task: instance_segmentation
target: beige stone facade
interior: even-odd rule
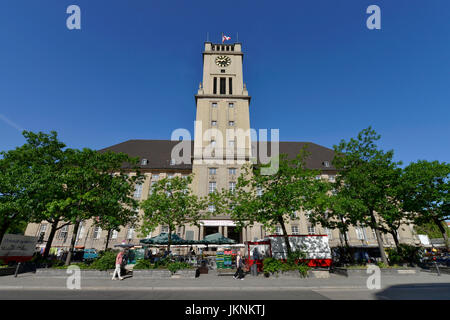
[[[203,57],[203,78],[196,95],[196,120],[193,145],[192,164],[184,167],[171,166],[170,159],[166,163],[147,166],[143,165],[141,169],[146,178],[143,184],[136,188],[135,197],[140,200],[145,200],[150,192],[152,183],[166,177],[194,174],[192,188],[197,195],[204,196],[217,189],[232,189],[235,185],[243,164],[252,158],[252,142],[250,138],[250,97],[244,83],[242,67],[244,54],[240,43],[230,44],[215,44],[207,42],[204,46]],[[178,228],[177,233],[182,238],[191,240],[202,239],[205,235],[218,232],[241,243],[261,239],[274,232],[264,230],[261,224],[245,228],[241,231],[237,230],[233,221],[227,216],[218,216],[202,221],[202,228],[187,225]],[[289,234],[328,234],[331,247],[342,245],[342,241],[338,231],[310,225],[304,213],[300,212],[297,218],[286,226]],[[76,246],[86,248],[105,249],[107,231],[92,227],[92,221],[84,221],[78,235]],[[125,242],[138,245],[140,239],[150,236],[154,236],[168,230],[162,225],[150,235],[141,235],[136,227],[125,226],[110,236],[109,247]],[[351,228],[348,233],[349,244],[356,247],[377,247],[376,234],[369,228]],[[322,179],[333,179],[336,173],[328,164],[332,150],[316,145],[312,153],[316,158],[315,167],[323,168]],[[154,158],[147,146],[140,148],[138,144],[147,142],[133,140],[110,148],[111,150],[126,151],[133,156],[148,157],[150,161]],[[52,247],[69,248],[73,225],[56,232]],[[50,225],[45,221],[40,224],[29,224],[26,230],[26,235],[37,236],[43,234],[44,241],[40,244],[43,248],[50,231]],[[401,243],[420,243],[411,225],[403,225],[399,231],[399,239]],[[389,234],[383,238],[386,246],[394,246],[393,238]],[[155,146],[160,146],[163,141],[149,141]],[[286,143],[282,146],[292,148],[292,143]],[[144,154],[144,150],[150,154]],[[213,206],[209,210],[214,211]]]

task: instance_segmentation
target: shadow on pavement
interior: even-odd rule
[[[423,283],[421,284],[393,285],[375,294],[375,298],[381,300],[450,300],[450,283]]]

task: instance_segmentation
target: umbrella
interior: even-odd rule
[[[167,245],[168,243],[168,233],[161,233],[160,235],[150,238],[140,240],[141,243],[146,244],[158,244]],[[185,240],[175,234],[171,234],[171,244],[177,245],[178,244],[188,244],[193,243],[193,241]]]
[[[224,237],[221,233],[216,233],[205,236],[204,238],[201,242],[204,244],[233,244],[237,242],[235,240]]]

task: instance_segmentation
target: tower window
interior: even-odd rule
[[[217,121],[211,121],[211,126],[216,126],[217,125]]]
[[[232,92],[232,78],[229,78],[229,93],[231,96]]]
[[[226,78],[220,78],[220,94],[226,94],[226,88],[225,90],[226,84]]]
[[[217,107],[217,103],[213,102],[212,105],[213,108],[216,108]]]
[[[229,126],[234,126],[235,124],[235,122],[233,121],[229,121]]]
[[[234,108],[234,103],[229,103],[229,108]]]
[[[213,94],[217,94],[217,79],[218,78],[214,77],[213,82]]]
[[[225,70],[223,69],[221,69],[221,73],[225,73]]]

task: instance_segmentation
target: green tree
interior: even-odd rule
[[[48,214],[47,205],[62,196],[63,190],[61,180],[61,176],[64,160],[64,144],[58,140],[57,133],[53,131],[49,134],[24,131],[23,134],[26,140],[24,145],[8,152],[2,152],[3,159],[1,166],[2,173],[0,180],[2,199],[2,219],[9,220],[14,219],[23,223],[47,221],[53,226],[46,246],[45,254],[48,255],[52,240],[57,229],[61,228],[66,224],[58,226],[59,222],[63,220],[62,216],[58,213],[53,215]]]
[[[351,222],[370,227],[375,231],[383,263],[388,263],[381,236],[383,230],[383,215],[387,216],[392,213],[392,197],[393,190],[391,187],[398,177],[398,167],[399,163],[393,161],[393,150],[385,152],[377,147],[375,143],[381,137],[370,127],[360,132],[356,139],[352,138],[347,142],[342,140],[339,145],[334,146],[335,152],[335,156],[333,163],[339,173],[335,181],[341,186],[340,192],[344,198],[348,200],[344,208],[351,217]]]
[[[128,225],[133,226],[137,223],[138,217],[137,211],[139,207],[139,203],[134,197],[134,188],[136,184],[141,184],[144,177],[137,169],[135,175],[126,174],[121,168],[120,172],[111,171],[108,175],[103,175],[98,187],[95,192],[98,193],[99,199],[98,207],[95,211],[97,215],[93,220],[95,225],[100,227],[108,232],[105,247],[105,251],[108,247],[112,231],[121,229],[120,227]],[[117,165],[112,165],[109,170],[117,170]],[[118,160],[125,160],[124,159],[116,159]]]
[[[402,178],[403,185],[402,196],[405,209],[411,213],[411,217],[416,224],[421,226],[431,222],[435,224],[439,229],[445,241],[448,251],[449,249],[449,240],[446,228],[444,222],[450,218],[450,179],[450,164],[436,161],[431,162],[425,161],[418,161],[407,166],[404,170]]]
[[[200,198],[192,193],[190,186],[192,179],[191,175],[186,177],[175,177],[170,179],[166,178],[161,180],[154,184],[148,198],[141,203],[141,207],[144,212],[141,230],[142,234],[147,234],[155,230],[158,225],[168,226],[168,251],[172,243],[171,237],[177,226],[182,226],[187,224],[192,225],[198,225],[199,220],[207,216],[207,214],[201,212],[207,208],[209,201],[204,198]]]
[[[316,201],[323,198],[327,187],[321,179],[315,179],[321,172],[307,168],[305,162],[309,155],[304,147],[295,159],[289,160],[286,155],[282,154],[279,159],[272,159],[278,162],[278,170],[270,175],[265,175],[263,169],[271,165],[248,166],[243,167],[243,172],[238,179],[235,192],[227,192],[225,198],[228,203],[232,219],[241,227],[252,225],[256,222],[263,224],[266,229],[273,230],[277,225],[281,227],[288,255],[290,255],[291,251],[286,224],[290,220],[296,220],[300,218],[297,214],[300,210],[307,211],[313,208]]]

